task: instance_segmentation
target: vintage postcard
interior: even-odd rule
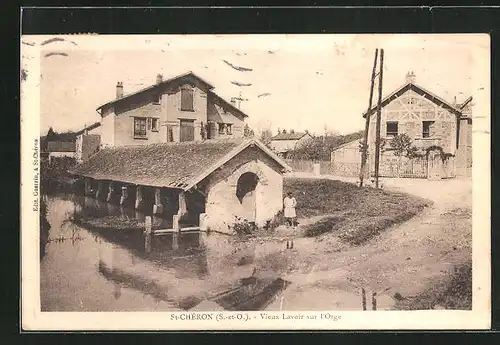
[[[22,205],[22,326],[24,330],[261,330],[488,329],[490,325],[490,40],[487,34],[425,35],[421,34],[351,35],[84,35],[22,36],[21,47]]]

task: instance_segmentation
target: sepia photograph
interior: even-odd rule
[[[174,329],[347,328],[488,328],[490,307],[489,143],[490,137],[490,50],[488,34],[460,34],[327,34],[323,35],[93,35],[22,36],[21,45],[22,178],[23,182],[22,219],[23,314],[30,329],[156,328]],[[123,325],[109,318],[124,317]]]

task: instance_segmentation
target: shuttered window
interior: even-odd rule
[[[193,94],[193,90],[191,87],[187,86],[183,86],[181,89],[181,111],[193,111],[194,109]]]
[[[180,141],[182,142],[189,141],[193,141],[194,139],[194,120],[180,120]]]

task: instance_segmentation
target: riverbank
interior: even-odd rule
[[[396,181],[392,183],[401,192],[408,191],[415,195],[428,197],[434,203],[406,222],[388,228],[377,236],[360,245],[347,244],[331,233],[314,238],[295,238],[294,249],[263,256],[259,261],[261,274],[272,272],[283,272],[283,279],[293,282],[282,296],[281,304],[270,305],[269,310],[313,310],[361,309],[361,289],[377,294],[378,309],[391,310],[448,308],[471,309],[471,274],[466,272],[472,256],[471,183],[467,181],[428,181]]]

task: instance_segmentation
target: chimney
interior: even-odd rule
[[[230,102],[233,106],[236,106],[236,101],[234,97],[231,97]]]
[[[118,99],[123,97],[123,83],[121,82],[117,82],[116,89],[116,98]]]
[[[294,134],[294,129],[290,129],[290,133],[293,134]]]
[[[415,84],[416,80],[416,77],[413,71],[406,73],[406,83],[408,83]]]
[[[156,84],[159,84],[163,82],[163,78],[162,74],[158,74],[156,78]]]

